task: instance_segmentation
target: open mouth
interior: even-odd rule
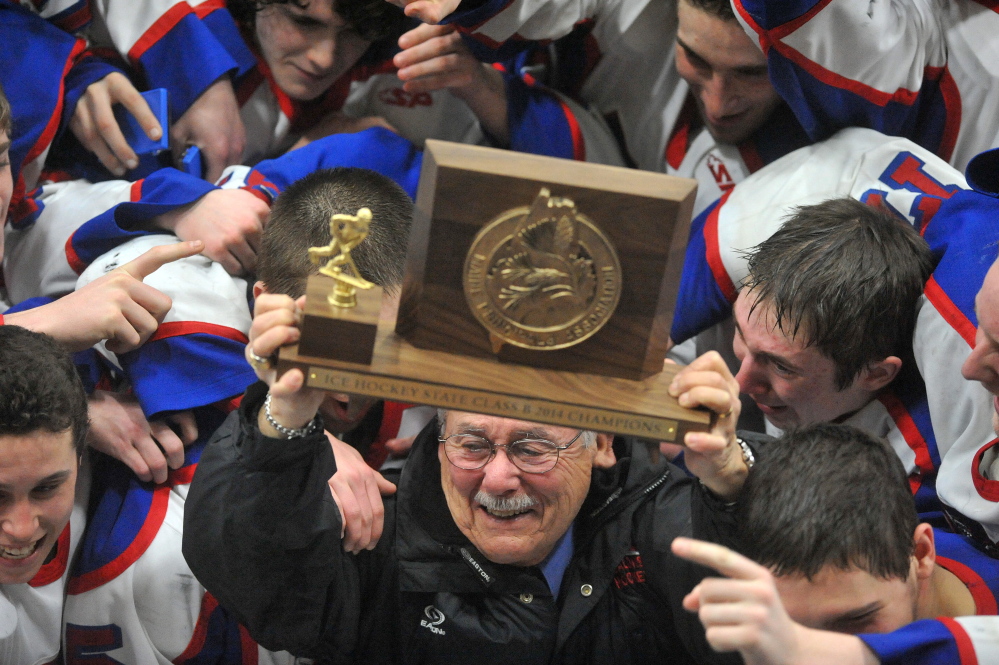
[[[490,509],[483,506],[479,506],[486,514],[495,519],[506,521],[513,521],[532,512],[532,508],[526,508],[518,510],[508,510]]]
[[[43,537],[29,545],[24,547],[18,548],[4,546],[0,546],[0,558],[15,561],[19,561],[28,558],[37,551],[44,539]]]

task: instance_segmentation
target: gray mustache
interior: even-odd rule
[[[509,511],[520,512],[532,508],[538,504],[536,500],[527,495],[518,495],[511,497],[496,497],[480,490],[475,497],[475,501],[488,510],[493,511]]]

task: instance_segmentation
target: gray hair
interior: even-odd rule
[[[583,430],[580,440],[584,448],[588,449],[594,447],[596,443],[596,432],[588,430]],[[437,411],[437,419],[439,427],[439,436],[443,437],[445,433],[448,409],[438,408]]]

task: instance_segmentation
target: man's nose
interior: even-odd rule
[[[488,493],[498,496],[518,489],[520,485],[520,477],[521,471],[514,465],[505,448],[498,448],[494,456],[484,468],[484,474],[480,488]]]
[[[315,42],[309,49],[307,53],[308,60],[313,69],[312,74],[324,74],[333,68],[336,58],[336,48],[337,44],[336,37],[332,35]]]
[[[735,378],[738,383],[741,392],[754,396],[758,396],[766,393],[769,389],[769,385],[762,373],[761,369],[748,352],[743,358]]]
[[[36,511],[32,508],[30,500],[25,499],[16,502],[7,509],[0,518],[0,530],[10,538],[18,543],[26,543],[32,540],[38,529],[38,517]]]
[[[964,378],[970,381],[979,381],[986,385],[999,377],[996,371],[987,361],[988,353],[988,346],[980,331],[976,336],[975,344],[962,366],[962,374]]]
[[[703,84],[701,96],[706,112],[709,117],[717,119],[739,111],[739,98],[729,77],[725,75],[714,72]]]

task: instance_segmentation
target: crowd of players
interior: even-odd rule
[[[735,651],[748,663],[974,663],[999,657],[999,595],[999,151],[999,10],[986,1],[734,0],[127,0],[0,1],[0,210],[4,308],[0,325],[0,663],[487,662],[726,662]],[[590,434],[556,452],[552,475],[527,478],[515,437],[561,438],[560,427],[539,432],[414,405],[311,392],[292,371],[277,380],[266,358],[297,338],[296,313],[310,273],[307,247],[329,243],[328,215],[370,207],[376,221],[355,256],[362,274],[387,289],[386,316],[396,307],[424,143],[429,137],[687,176],[699,182],[669,355],[687,366],[673,387],[682,404],[716,411],[713,431],[661,449]],[[551,533],[524,551],[492,540],[496,530],[522,528],[561,482],[574,488],[575,450],[583,450],[587,479],[571,511],[557,501],[537,531]],[[461,511],[467,470],[446,453],[455,437],[509,437],[501,454],[494,444],[469,505],[494,519],[486,528]],[[168,142],[169,150],[139,159],[112,109],[121,103],[149,140]],[[166,89],[170,121],[162,125],[139,91]],[[627,515],[632,527],[604,552],[608,513]],[[201,149],[201,175],[176,168],[191,145]],[[652,485],[631,497],[631,484],[641,467]],[[263,445],[274,439],[294,440],[279,455]],[[322,490],[293,497],[279,488],[317,486]]]

